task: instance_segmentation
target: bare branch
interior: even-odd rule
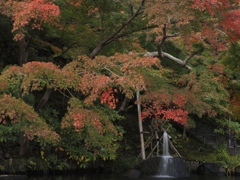
[[[201,48],[197,51],[192,52],[192,54],[191,54],[183,60],[184,64],[186,64],[188,60],[189,60],[194,56],[202,52],[203,50],[203,48]]]
[[[63,92],[59,89],[57,90],[64,96],[70,99],[71,97],[68,96]],[[73,97],[72,94],[71,96]]]
[[[171,60],[172,60],[177,63],[185,67],[190,70],[192,70],[192,68],[190,66],[186,65],[186,63],[180,59],[173,56],[167,53],[163,52],[162,51],[163,57],[166,57],[170,59]]]
[[[94,58],[101,49],[109,43],[113,41],[111,40],[114,39],[125,27],[129,24],[139,15],[143,13],[143,11],[141,11],[143,8],[146,0],[142,0],[141,3],[141,4],[134,14],[124,23],[123,22],[121,27],[120,27],[112,34],[99,43],[99,45],[91,52],[89,56],[90,58]]]
[[[173,56],[170,54],[165,52],[164,53],[162,49],[163,45],[167,38],[174,37],[175,37],[179,34],[178,33],[174,34],[171,34],[167,35],[166,30],[166,24],[164,24],[163,29],[163,36],[161,40],[158,44],[158,51],[156,52],[148,52],[144,55],[146,56],[155,57],[165,57],[185,67],[190,70],[193,69],[188,65],[187,64],[188,60],[192,59],[191,58],[197,54],[201,53],[203,50],[203,48],[202,48],[198,50],[193,52],[183,60]]]
[[[113,72],[113,71],[106,67],[104,67],[102,68],[108,71],[112,74],[116,76],[117,77],[121,77],[121,76]]]
[[[161,57],[164,57],[168,58],[173,61],[185,67],[190,70],[192,69],[190,66],[186,65],[186,62],[169,54],[164,52],[162,52],[162,56]],[[157,52],[148,52],[143,56],[152,57],[160,57],[159,55],[160,54],[156,51]]]

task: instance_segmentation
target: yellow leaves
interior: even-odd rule
[[[41,158],[45,160],[44,155],[45,154],[44,151],[41,150],[40,153]]]
[[[64,150],[65,149],[61,147],[57,147],[56,149],[55,147],[55,151],[59,151],[63,152]],[[67,154],[68,154],[68,153],[67,152]]]

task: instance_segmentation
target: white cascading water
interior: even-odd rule
[[[159,170],[159,174],[156,176],[161,177],[172,177],[172,169],[173,161],[172,157],[169,152],[169,150],[168,135],[166,131],[164,131],[163,136],[163,151],[160,167],[161,169]]]
[[[164,131],[163,136],[163,152],[162,156],[170,156],[169,149],[168,139],[168,135],[166,131]]]

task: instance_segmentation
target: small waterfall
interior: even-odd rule
[[[163,136],[163,152],[162,156],[170,156],[169,149],[168,139],[168,135],[166,131],[164,131]]]
[[[159,150],[161,146],[159,148],[158,145],[162,144],[158,141],[157,140],[157,156],[155,157],[150,158],[143,162],[140,166],[140,171],[145,175],[161,179],[170,178],[189,177],[190,177],[190,174],[186,165],[182,158],[183,157],[173,157],[169,152],[169,140],[167,132],[163,132],[163,140],[162,145],[163,143],[162,150],[162,155],[159,155]]]
[[[159,171],[157,177],[173,177],[173,157],[170,155],[169,150],[168,135],[166,131],[164,131],[163,136],[163,152],[161,158],[159,169]]]

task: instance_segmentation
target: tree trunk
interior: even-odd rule
[[[143,128],[141,116],[141,106],[139,96],[140,96],[139,89],[136,94],[137,98],[137,103],[138,113],[139,129],[140,135],[141,151],[142,159],[144,160],[146,159],[145,150],[144,139],[143,132]]]
[[[121,104],[121,105],[118,111],[120,113],[124,113],[126,110],[127,105],[128,107],[129,102],[129,98],[125,97],[122,103]]]
[[[20,53],[19,60],[19,65],[21,66],[26,63],[28,62],[28,49],[31,39],[30,37],[29,40],[26,41],[26,38],[22,38],[22,39],[18,41],[19,53]]]
[[[101,43],[90,53],[89,57],[92,59],[96,58],[95,57],[99,52],[105,45],[104,46],[104,42],[102,43]]]
[[[183,126],[183,139],[186,139],[186,128],[187,127]]]
[[[20,146],[19,155],[21,156],[25,156],[29,154],[29,141],[22,133],[19,138],[20,138]]]
[[[37,108],[38,109],[42,108],[47,102],[48,101],[50,96],[52,92],[52,89],[47,89],[45,92],[38,105]]]

